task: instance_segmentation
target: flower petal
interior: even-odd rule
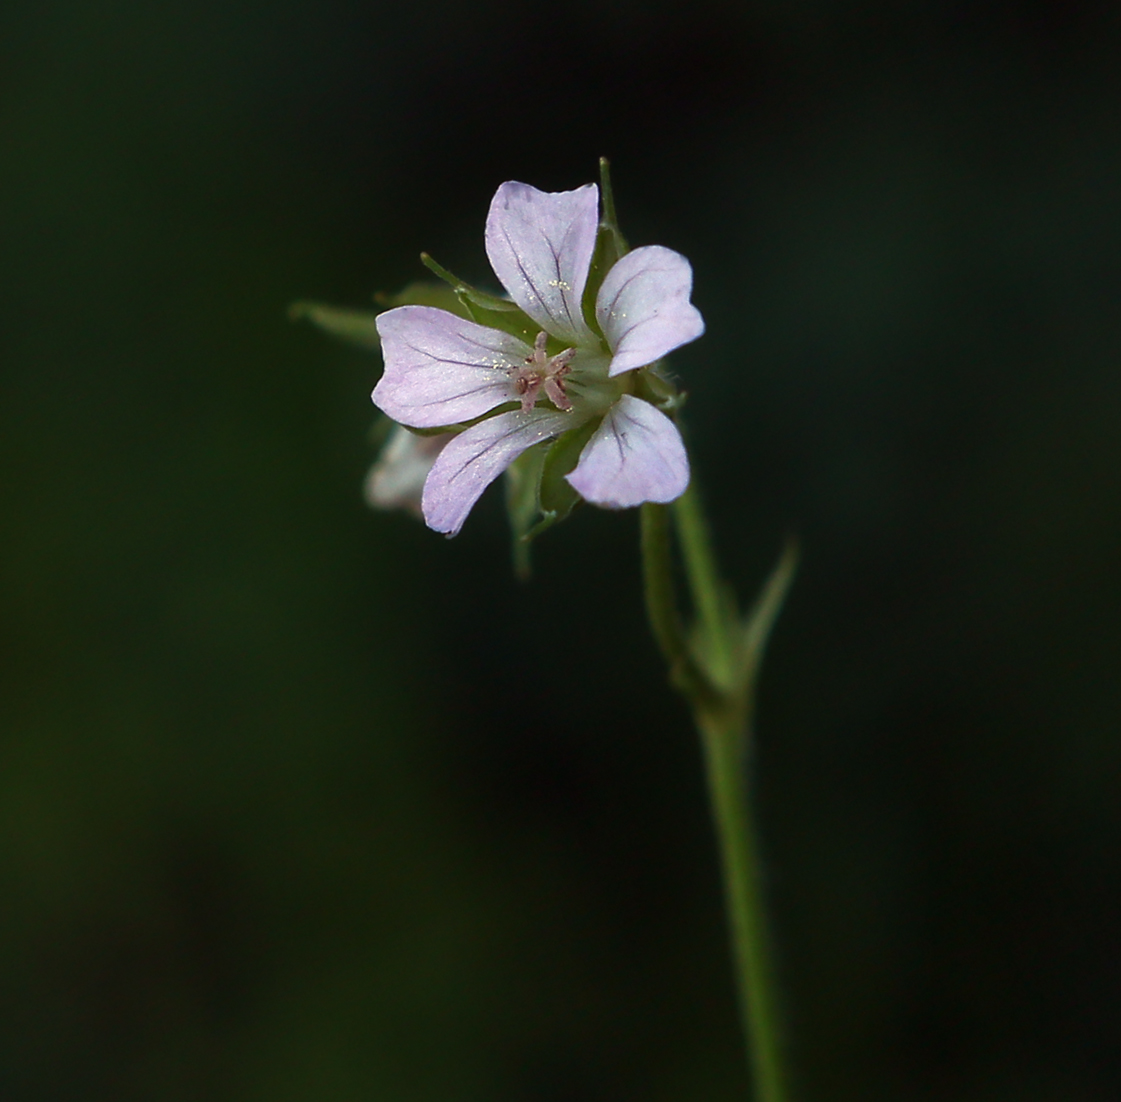
[[[622,395],[611,408],[583,450],[576,467],[567,478],[571,485],[588,501],[607,508],[633,507],[646,502],[668,503],[680,496],[689,484],[689,464],[683,441],[675,424],[652,405],[631,395]]]
[[[371,506],[384,509],[405,508],[419,517],[422,489],[425,481],[439,453],[451,438],[451,434],[419,436],[399,425],[395,424],[378,458],[369,471],[365,485],[365,498]]]
[[[692,268],[684,256],[662,246],[645,246],[633,250],[620,259],[609,271],[597,296],[596,317],[614,354],[609,371],[611,376],[651,364],[674,349],[699,337],[704,331],[703,317],[689,301],[692,285]]]
[[[517,337],[479,325],[442,310],[424,306],[404,306],[381,313],[376,319],[386,370],[371,395],[375,404],[395,421],[417,428],[441,427],[481,416],[504,402],[518,399],[509,368],[523,363],[533,350]]]
[[[582,299],[595,246],[598,222],[598,188],[593,183],[569,192],[547,193],[517,181],[501,184],[492,202],[488,216],[485,236],[487,253],[495,273],[514,302],[543,329],[559,339],[585,345],[593,339],[582,313]]]
[[[454,437],[440,453],[425,484],[422,499],[423,514],[428,527],[451,536],[457,534],[471,509],[482,493],[520,454],[533,445],[560,434],[572,425],[572,419],[563,413],[533,410],[526,412],[519,410],[499,414],[482,421]]]

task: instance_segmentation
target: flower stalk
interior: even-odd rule
[[[642,554],[646,607],[653,634],[667,662],[672,683],[688,700],[701,741],[721,864],[740,1014],[756,1102],[788,1102],[760,859],[751,808],[747,769],[756,679],[765,641],[793,575],[796,551],[788,545],[754,609],[741,621],[730,591],[719,576],[707,526],[695,484],[674,505],[677,535],[697,621],[692,633],[686,633],[675,601],[668,507],[649,503],[642,507]]]

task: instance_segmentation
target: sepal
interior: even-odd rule
[[[576,466],[585,446],[597,427],[597,422],[592,420],[559,437],[547,451],[543,465],[538,496],[540,510],[543,515],[552,514],[556,520],[564,520],[582,498],[566,479]]]
[[[369,350],[379,348],[380,340],[376,325],[377,314],[381,312],[338,307],[322,303],[301,300],[294,303],[288,309],[289,319],[293,321],[306,319],[318,328],[332,336],[351,344]],[[376,303],[383,309],[407,305],[432,306],[472,320],[456,293],[442,284],[428,281],[416,281],[406,286],[402,291],[391,295],[379,292],[373,296]]]
[[[531,575],[530,549],[533,540],[556,523],[566,518],[582,499],[565,478],[575,467],[582,451],[595,429],[597,422],[591,421],[561,435],[548,447],[530,449],[507,469],[506,501],[512,535],[515,570],[519,578],[526,579]]]
[[[688,394],[679,390],[674,382],[662,373],[657,364],[649,368],[642,369],[635,373],[636,377],[635,394],[664,412],[672,414],[681,409],[685,403]]]
[[[293,321],[305,319],[328,334],[349,343],[368,350],[379,347],[380,342],[376,326],[376,312],[335,307],[320,303],[305,301],[297,301],[288,308],[288,318]]]
[[[514,570],[519,579],[528,580],[531,575],[530,543],[539,524],[538,488],[545,458],[545,448],[533,448],[524,453],[507,468],[505,486],[506,504],[511,532]]]
[[[582,302],[584,316],[599,336],[603,336],[597,321],[595,308],[598,292],[608,272],[620,258],[630,250],[619,226],[616,214],[608,159],[600,157],[600,196],[601,206],[595,247]]]
[[[435,307],[459,316],[470,319],[455,291],[444,284],[431,281],[413,281],[395,295],[379,292],[374,295],[374,301],[385,309],[407,305],[419,305]]]
[[[604,239],[604,252],[608,268],[629,251],[629,246],[619,226],[616,213],[608,158],[600,157],[600,185],[601,213],[599,227],[599,235]]]
[[[475,288],[446,269],[426,253],[421,253],[421,261],[432,272],[447,283],[452,290],[459,307],[454,312],[479,324],[494,328],[518,337],[531,345],[540,327],[515,304]]]

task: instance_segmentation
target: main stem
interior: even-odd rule
[[[744,760],[738,748],[746,736],[739,719],[700,714],[695,715],[704,750],[708,784],[720,854],[737,983],[740,1014],[748,1050],[756,1102],[782,1102],[786,1099],[765,902],[762,889],[761,863],[750,807]]]
[[[707,780],[720,854],[741,1019],[756,1102],[787,1102],[782,1064],[759,855],[750,811],[745,759],[751,715],[751,678],[736,687],[733,676],[735,642],[731,635],[738,618],[730,608],[718,575],[699,501],[691,489],[677,506],[678,531],[704,646],[698,655],[683,630],[674,595],[667,507],[648,503],[642,507],[642,550],[646,605],[651,627],[670,669],[672,681],[690,702],[704,752]]]

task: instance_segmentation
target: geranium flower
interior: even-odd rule
[[[423,486],[440,452],[451,436],[444,434],[428,436],[417,435],[396,424],[392,430],[378,458],[369,470],[364,487],[366,501],[375,508],[389,509],[402,508],[422,518],[421,502]]]
[[[587,501],[612,509],[673,500],[683,493],[689,482],[688,458],[678,429],[664,413],[638,394],[644,369],[704,332],[703,318],[689,300],[693,276],[687,259],[667,248],[649,245],[624,254],[606,273],[595,297],[594,317],[585,316],[583,301],[597,242],[599,191],[593,183],[569,192],[549,193],[512,181],[499,187],[488,213],[485,240],[489,262],[510,299],[538,332],[532,344],[515,335],[428,306],[401,306],[377,317],[386,370],[372,394],[375,404],[398,423],[421,430],[467,425],[444,445],[423,483],[422,514],[431,529],[455,535],[484,489],[527,449],[596,423],[566,481]]]

